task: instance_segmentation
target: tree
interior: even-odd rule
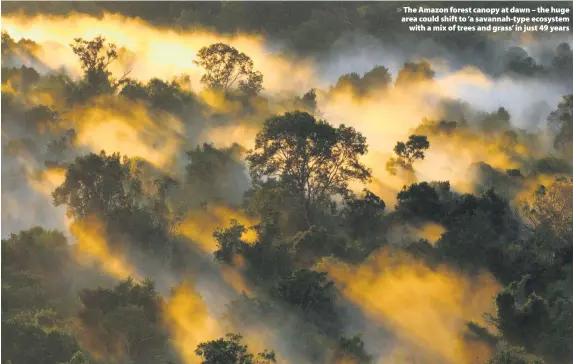
[[[241,344],[242,336],[239,334],[227,333],[224,338],[202,343],[198,345],[195,351],[196,355],[200,357],[202,364],[265,364],[276,363],[275,352],[265,350],[264,352],[258,353],[256,357],[252,354],[248,352],[248,346]]]
[[[52,192],[54,206],[66,205],[68,215],[79,220],[95,216],[103,223],[111,245],[124,244],[136,245],[138,249],[170,261],[177,242],[169,236],[169,224],[164,207],[156,204],[158,196],[149,196],[144,194],[139,172],[141,165],[125,156],[121,159],[118,152],[108,156],[103,150],[100,154],[91,153],[82,157],[77,157],[75,161],[68,166],[64,182]],[[169,187],[173,181],[163,180],[157,187],[161,189]],[[122,238],[117,240],[113,238],[117,234],[121,234]],[[162,186],[163,181],[168,183]]]
[[[65,236],[59,231],[45,230],[39,227],[34,227],[2,240],[2,329],[7,338],[2,353],[2,363],[32,363],[49,364],[67,361],[80,350],[70,326],[71,321],[70,314],[76,310],[76,292],[71,289],[74,284],[74,274],[79,271]]]
[[[267,282],[273,282],[278,277],[288,274],[292,271],[292,253],[287,244],[275,244],[275,233],[273,227],[268,223],[263,223],[262,226],[252,227],[259,234],[259,239],[255,242],[248,243],[241,239],[247,229],[234,220],[231,220],[231,227],[224,229],[219,229],[212,234],[217,242],[218,249],[214,252],[214,259],[219,263],[233,265],[235,257],[239,256],[245,259],[244,271],[246,278],[256,283]]]
[[[218,248],[214,253],[215,260],[220,263],[224,263],[231,264],[236,253],[237,254],[242,254],[248,245],[240,237],[247,231],[245,227],[239,224],[236,220],[232,220],[231,227],[224,229],[219,229],[212,234],[218,244]]]
[[[432,70],[431,66],[428,62],[424,61],[417,63],[404,63],[403,68],[399,72],[396,79],[395,84],[398,87],[408,86],[415,83],[427,81],[432,80],[436,73]]]
[[[351,127],[340,125],[337,129],[324,120],[318,121],[308,113],[298,111],[272,117],[266,120],[262,131],[257,134],[254,150],[249,152],[247,158],[253,180],[258,183],[264,179],[279,178],[288,185],[296,197],[308,224],[312,221],[311,210],[314,205],[326,201],[333,195],[346,195],[348,191],[348,183],[353,180],[366,181],[370,176],[370,170],[360,163],[359,158],[367,153],[368,148],[364,136]]]
[[[40,79],[39,73],[33,68],[22,65],[20,68],[12,67],[13,68],[2,67],[2,84],[6,84],[8,82],[16,89],[22,92],[26,92],[35,84],[37,84]],[[4,53],[4,48],[2,50]]]
[[[362,236],[368,236],[377,230],[380,225],[386,204],[377,195],[364,188],[362,197],[350,196],[345,199],[345,207],[343,212],[344,216],[348,223],[350,228],[352,237],[356,238]]]
[[[118,153],[108,156],[103,150],[99,155],[91,153],[83,157],[79,157],[67,168],[65,182],[54,190],[53,195],[55,206],[65,204],[70,215],[76,218],[82,218],[92,214],[99,214],[108,216],[115,210],[127,208],[133,204],[134,197],[140,190],[140,182],[131,175],[129,158],[125,157],[121,161]]]
[[[565,159],[550,155],[540,159],[535,162],[534,171],[541,174],[566,174],[571,172],[571,167]]]
[[[340,338],[333,357],[337,362],[349,362],[359,364],[370,364],[373,360],[372,356],[368,355],[364,347],[364,343],[360,335],[356,335],[350,338],[342,337]]]
[[[536,229],[541,229],[546,228],[551,230],[557,239],[557,246],[551,248],[555,248],[573,247],[573,180],[564,178],[555,180],[551,185],[547,187],[540,185],[533,197],[532,205],[526,204],[523,211],[531,224]]]
[[[47,148],[47,152],[48,156],[50,156],[52,161],[60,161],[64,159],[67,153],[74,149],[74,141],[76,137],[76,131],[73,129],[68,129],[58,138],[53,140],[48,144]]]
[[[179,182],[167,175],[163,175],[153,181],[154,186],[156,187],[157,191],[154,197],[155,200],[153,209],[154,213],[165,218],[168,218],[171,211],[170,210],[168,204],[168,193],[170,189],[179,187]]]
[[[3,313],[2,322],[2,330],[6,338],[2,352],[2,363],[45,364],[61,363],[70,360],[80,349],[72,333],[67,330],[57,327],[42,327],[35,318],[29,319],[23,315],[7,319]]]
[[[340,90],[345,88],[349,88],[355,91],[359,89],[360,78],[361,79],[359,74],[355,72],[352,72],[352,73],[341,75],[338,79],[336,84],[333,88]]]
[[[262,89],[263,76],[259,71],[255,71],[252,60],[247,55],[228,45],[223,43],[217,43],[209,46],[201,48],[197,54],[197,59],[192,62],[197,65],[203,68],[206,72],[201,79],[201,83],[209,88],[222,90],[226,94],[230,91],[231,87],[237,82],[239,89],[248,94],[258,94]]]
[[[79,334],[80,339],[84,346],[99,353],[103,358],[110,361],[146,363],[152,363],[165,362],[168,357],[165,350],[167,336],[163,326],[161,314],[161,298],[156,291],[153,283],[147,280],[140,283],[135,283],[129,278],[120,283],[112,289],[97,288],[93,290],[87,289],[80,292],[80,299],[82,306],[77,317],[81,328]]]
[[[573,51],[568,43],[560,43],[556,50],[556,54],[552,61],[552,65],[557,74],[558,77],[567,79],[572,77],[573,71]]]
[[[152,108],[163,110],[176,114],[181,115],[187,110],[186,106],[194,106],[194,99],[191,93],[181,88],[181,83],[185,82],[187,76],[184,75],[181,82],[175,80],[167,82],[157,78],[150,79],[146,84],[133,80],[127,80],[121,90],[119,94],[132,100],[140,100],[147,101]]]
[[[412,184],[408,187],[404,186],[397,196],[398,202],[396,206],[396,212],[405,219],[409,220],[417,218],[425,220],[440,221],[445,216],[447,209],[442,202],[439,194],[436,188],[426,182]],[[449,182],[446,187],[449,192]]]
[[[390,85],[392,78],[387,68],[383,66],[375,66],[374,68],[367,72],[361,77],[357,72],[341,75],[333,89],[336,90],[343,90],[348,89],[353,92],[354,95],[362,97],[366,95],[370,92],[377,89],[385,89]]]
[[[157,78],[153,78],[146,84],[147,98],[149,101],[151,106],[155,108],[179,114],[183,111],[184,105],[192,100],[192,96],[180,88],[182,87],[175,81],[169,83]]]
[[[397,167],[401,167],[407,171],[413,172],[413,164],[415,160],[422,160],[425,158],[424,151],[429,148],[430,144],[426,136],[420,135],[410,135],[408,140],[406,143],[402,142],[398,142],[393,150],[397,156],[396,158],[392,157],[386,164],[386,168],[389,173],[393,175],[397,175]]]
[[[15,42],[11,37],[6,31],[2,30],[1,35],[1,46],[2,50],[1,51],[2,55],[4,55],[9,52],[11,48],[15,45]]]
[[[485,131],[491,131],[506,130],[510,129],[510,115],[506,109],[501,106],[497,111],[487,115],[482,122],[482,126]]]
[[[49,127],[54,124],[59,120],[58,113],[51,108],[43,105],[39,105],[32,108],[26,111],[23,116],[24,122],[27,127],[31,129],[40,129]]]
[[[510,47],[507,51],[504,58],[504,67],[506,68],[503,70],[511,75],[520,76],[531,77],[536,76],[543,72],[543,68],[535,62],[535,60],[523,49],[519,47]]]
[[[126,82],[125,78],[130,71],[126,72],[119,80],[114,80],[108,68],[111,63],[118,59],[118,55],[115,44],[109,43],[105,46],[105,38],[99,36],[89,41],[79,38],[75,38],[74,43],[70,45],[74,53],[78,56],[84,75],[84,79],[85,85],[81,86],[79,91],[85,93],[86,91],[90,94],[95,94],[108,93],[114,91],[119,86]]]
[[[344,255],[345,251],[344,239],[330,231],[326,227],[313,225],[309,229],[297,232],[288,242],[293,248],[295,255],[295,261],[301,266],[311,266],[320,258],[333,255],[337,256]]]
[[[318,272],[308,269],[298,269],[289,276],[276,282],[272,290],[273,296],[279,299],[283,302],[298,310],[303,315],[306,320],[330,332],[337,332],[338,328],[338,322],[334,306],[336,293],[334,283],[328,279],[327,273],[323,272]]]
[[[505,343],[501,343],[498,347],[496,352],[493,357],[488,360],[487,364],[543,364],[543,361],[530,355],[521,347],[510,346]]]
[[[315,112],[317,108],[316,91],[316,89],[312,89],[306,93],[301,97],[296,97],[295,100],[295,105],[302,108],[302,110],[306,110],[310,112]]]
[[[382,66],[375,66],[373,69],[365,73],[362,78],[361,83],[361,88],[363,93],[367,93],[369,91],[373,89],[384,89],[388,87],[391,83],[392,79],[391,75],[386,67]]]
[[[65,236],[61,232],[48,230],[39,227],[35,227],[28,230],[21,231],[17,234],[13,234],[7,239],[2,239],[2,294],[4,298],[2,305],[3,313],[8,313],[30,309],[36,310],[63,307],[72,300],[73,293],[69,291],[71,278],[68,274],[75,266],[74,261]]]
[[[571,156],[573,152],[573,94],[571,94],[563,97],[556,110],[551,113],[548,118],[550,125],[554,127],[556,134],[554,141],[554,147],[561,152],[567,157]]]
[[[232,203],[240,203],[242,199],[242,195],[248,188],[249,183],[245,166],[241,159],[245,150],[238,144],[234,144],[228,148],[217,148],[210,144],[205,143],[186,153],[189,161],[186,167],[187,174],[186,179],[187,187],[191,188],[193,194],[202,199],[200,202],[205,202],[208,200],[223,200]]]
[[[503,336],[503,340],[512,345],[522,346],[527,351],[541,355],[553,363],[567,362],[573,354],[573,345],[570,338],[573,333],[573,302],[559,289],[551,289],[546,292],[547,298],[543,297],[535,291],[531,276],[525,275],[518,281],[512,282],[497,294],[495,302],[497,307],[496,316],[489,319]]]

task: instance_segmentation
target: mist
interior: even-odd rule
[[[526,364],[539,357],[549,364],[573,359],[573,347],[566,343],[572,307],[570,176],[570,101],[573,90],[573,36],[461,35],[455,41],[374,28],[367,15],[384,14],[383,5],[326,5],[301,24],[255,29],[249,14],[259,12],[280,20],[270,4],[229,4],[240,12],[233,26],[225,7],[153,10],[134,4],[144,15],[97,4],[70,10],[55,3],[32,8],[10,4],[2,17],[2,203],[3,293],[9,300],[2,326],[19,338],[6,337],[11,362],[25,363],[23,333],[34,330],[42,343],[54,331],[67,343],[64,350],[48,345],[33,355],[54,358],[54,363],[224,363],[208,359],[209,355],[230,355],[220,344],[242,348],[250,363],[498,363],[505,356]],[[208,56],[223,51],[236,62],[243,62],[232,80]],[[335,28],[334,36],[320,35],[314,28]],[[25,303],[38,296],[38,304]]]

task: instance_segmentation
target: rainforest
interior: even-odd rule
[[[1,224],[2,364],[573,364],[573,34],[567,33],[409,32],[396,8],[468,7],[451,2],[18,2],[3,1],[1,54],[2,194]],[[535,9],[541,4],[482,2],[483,9],[512,6]]]

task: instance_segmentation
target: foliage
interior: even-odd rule
[[[510,47],[506,52],[504,61],[505,65],[505,69],[504,71],[511,75],[517,76],[521,76],[530,77],[536,76],[546,71],[541,66],[537,64],[533,58],[529,56],[527,52],[523,49],[519,47]]]
[[[219,229],[212,234],[217,242],[217,249],[214,253],[214,258],[217,262],[232,265],[234,264],[234,259],[238,256],[244,258],[246,262],[246,276],[255,282],[259,283],[274,282],[276,278],[287,274],[291,271],[293,255],[286,244],[276,243],[272,227],[262,226],[255,228],[259,233],[260,239],[253,243],[247,243],[242,240],[242,235],[248,230],[233,219],[230,228],[224,229]]]
[[[530,352],[540,354],[554,362],[562,362],[570,358],[573,352],[573,347],[569,339],[573,333],[573,316],[571,315],[573,304],[570,300],[557,292],[550,295],[549,301],[532,291],[530,277],[526,275],[518,282],[513,282],[500,292],[496,296],[497,315],[492,320],[509,343],[522,346]]]
[[[360,335],[356,335],[350,338],[342,337],[339,340],[337,348],[335,352],[334,357],[338,360],[348,361],[359,364],[367,364],[372,363],[373,359],[372,356],[368,355],[364,348],[364,344]]]
[[[226,44],[222,43],[217,43],[200,49],[197,54],[197,59],[192,61],[207,72],[202,76],[201,81],[206,87],[221,90],[226,94],[230,91],[232,86],[236,83],[239,89],[248,95],[257,94],[262,90],[263,74],[254,70],[254,65],[249,56]]]
[[[92,153],[83,157],[79,157],[67,168],[65,182],[53,191],[54,204],[58,206],[63,204],[67,205],[68,214],[76,218],[83,218],[93,214],[111,216],[115,210],[128,209],[135,203],[135,197],[140,191],[140,182],[131,175],[129,158],[125,157],[121,161],[118,152],[108,156],[103,150],[99,155]]]
[[[552,61],[552,65],[555,73],[559,77],[571,78],[571,75],[573,71],[573,51],[569,43],[560,43],[557,48],[555,56]]]
[[[81,352],[73,332],[70,327],[69,315],[75,310],[75,293],[71,276],[78,271],[64,235],[57,231],[45,230],[39,227],[35,227],[17,234],[11,234],[10,238],[2,240],[2,329],[4,334],[3,351],[3,362],[24,363],[57,363],[67,361],[74,355]]]
[[[4,300],[2,305],[3,313],[8,315],[12,312],[18,312],[24,310],[36,310],[52,308],[64,309],[67,297],[70,298],[69,285],[69,277],[66,277],[66,273],[73,269],[73,260],[64,235],[57,231],[47,231],[40,227],[35,227],[17,234],[13,234],[7,239],[2,241],[2,293]]]
[[[553,248],[559,248],[571,246],[573,239],[573,225],[572,221],[573,207],[573,200],[572,196],[573,190],[573,180],[567,179],[557,179],[548,188],[541,184],[536,191],[531,205],[526,204],[524,207],[526,216],[536,230],[546,229],[550,229],[558,240],[559,245]]]
[[[152,282],[147,281],[137,284],[128,278],[120,283],[112,289],[99,288],[94,290],[87,289],[80,292],[80,299],[82,306],[78,314],[78,321],[81,326],[79,336],[85,346],[97,353],[107,360],[127,360],[140,363],[156,363],[165,359],[166,334],[162,325],[161,310],[161,300]]]
[[[301,110],[305,110],[311,113],[316,112],[317,110],[316,89],[311,89],[301,97],[296,97],[295,100],[295,105],[300,108],[298,109]]]
[[[208,200],[219,200],[237,204],[241,201],[241,193],[247,189],[249,183],[246,169],[241,160],[244,150],[240,145],[234,144],[228,148],[217,148],[210,144],[203,144],[187,152],[189,163],[186,167],[187,176],[186,184],[194,191],[201,191],[201,199],[205,202]],[[232,193],[236,189],[240,190],[239,193]]]
[[[432,80],[435,76],[435,72],[431,69],[431,65],[425,61],[416,63],[414,62],[408,62],[404,63],[403,68],[399,72],[396,79],[395,84],[397,87],[401,87],[414,85],[418,83]]]
[[[83,101],[92,96],[113,92],[121,85],[126,82],[126,77],[129,72],[127,72],[118,80],[114,79],[108,67],[119,57],[115,45],[111,43],[105,44],[105,38],[99,36],[89,41],[81,38],[75,38],[74,42],[71,46],[74,53],[78,57],[81,67],[84,72],[84,76],[83,83],[79,84],[77,89],[72,97],[71,101]]]
[[[168,214],[165,210],[165,195],[159,205],[157,198],[143,194],[142,183],[137,172],[138,166],[135,160],[131,160],[126,157],[120,158],[119,152],[108,156],[103,150],[100,154],[91,153],[83,157],[78,157],[68,166],[64,182],[54,190],[52,194],[55,206],[66,205],[68,215],[79,220],[98,218],[106,228],[102,236],[108,236],[112,246],[122,245],[123,250],[129,245],[134,246],[143,251],[154,254],[156,258],[164,259],[175,265],[174,254],[177,249],[177,242],[169,236],[169,225],[166,219]],[[121,235],[121,239],[113,238]]]
[[[358,197],[354,196],[348,196],[345,201],[344,208],[344,217],[348,224],[353,238],[368,237],[378,232],[384,215],[384,210],[386,206],[383,200],[375,194],[367,189],[363,189],[363,196]]]
[[[561,158],[554,156],[547,156],[536,161],[535,166],[535,171],[541,174],[566,174],[571,172],[571,168],[567,161]]]
[[[395,175],[397,174],[397,167],[400,167],[407,171],[413,172],[413,164],[415,160],[422,160],[425,158],[424,151],[429,148],[430,144],[426,136],[420,135],[410,135],[408,140],[406,143],[402,142],[398,142],[394,148],[394,151],[397,156],[389,159],[386,165],[386,169],[390,174]]]
[[[508,130],[510,127],[510,115],[506,109],[501,106],[497,111],[490,114],[486,115],[482,122],[482,126],[485,131]]]
[[[20,68],[12,67],[10,68],[6,67],[2,67],[2,84],[10,83],[12,87],[25,93],[34,85],[40,80],[40,76],[38,72],[33,68],[22,65]],[[3,50],[4,52],[4,45]]]
[[[361,97],[366,96],[371,93],[378,90],[384,90],[390,86],[392,79],[388,69],[383,66],[378,65],[361,76],[355,72],[347,74],[341,75],[338,79],[333,89],[334,90],[350,90],[355,95]]]
[[[132,80],[126,80],[120,92],[121,95],[132,100],[139,100],[146,101],[153,108],[170,112],[180,115],[185,111],[196,106],[194,96],[190,93],[184,90],[179,83],[175,80],[167,82],[157,78],[152,78],[145,85],[140,82]]]
[[[200,343],[195,351],[196,355],[200,357],[202,364],[264,364],[277,363],[274,352],[265,351],[257,354],[256,357],[248,351],[247,345],[241,344],[242,335],[229,333],[223,338],[207,342]]]
[[[278,281],[273,288],[273,295],[282,301],[302,312],[308,320],[329,331],[336,331],[337,321],[334,303],[335,299],[335,292],[334,283],[328,280],[326,273],[313,271],[308,269],[298,269],[289,276]]]
[[[499,346],[497,351],[493,357],[488,360],[487,364],[541,364],[544,362],[536,358],[531,358],[522,347],[515,347],[502,344]]]
[[[61,363],[69,360],[79,351],[79,347],[72,335],[58,328],[43,328],[38,325],[19,318],[6,319],[3,314],[2,321],[2,329],[5,336],[3,344],[3,362],[8,363],[17,363],[30,364],[34,363],[43,364]]]
[[[348,194],[348,183],[353,180],[364,181],[370,177],[370,171],[359,161],[359,157],[367,153],[366,139],[353,128],[341,125],[336,129],[325,121],[318,121],[307,113],[297,111],[267,119],[262,131],[257,134],[254,150],[249,152],[247,159],[250,164],[251,175],[256,184],[266,178],[279,178],[287,184],[303,210],[306,221],[310,224],[312,220],[312,210],[315,205],[327,201],[330,196],[335,194],[344,195]]]
[[[529,189],[536,180],[571,174],[571,95],[566,95],[549,117],[558,156],[542,156],[543,133],[518,129],[504,106],[485,114],[458,100],[439,100],[435,121],[424,120],[404,142],[398,142],[388,166],[393,175],[401,168],[411,178],[416,161],[424,159],[432,135],[441,137],[439,144],[462,135],[491,147],[485,160],[473,164],[480,175],[471,177],[474,193],[462,193],[448,182],[410,181],[394,196],[383,180],[364,187],[372,172],[361,162],[369,147],[360,131],[319,120],[318,100],[336,101],[336,92],[351,92],[357,105],[390,95],[390,88],[407,96],[415,87],[424,92],[436,75],[429,62],[406,62],[393,83],[388,68],[378,65],[364,74],[353,72],[342,75],[330,91],[312,88],[303,95],[262,95],[263,77],[249,56],[222,42],[200,49],[194,63],[204,69],[203,87],[224,94],[233,112],[214,107],[191,90],[189,75],[166,81],[148,74],[145,81],[113,77],[111,69],[119,63],[119,50],[100,36],[90,40],[76,39],[72,46],[84,73],[79,82],[41,62],[42,46],[28,39],[15,40],[2,32],[2,114],[5,124],[6,177],[10,185],[29,182],[42,166],[66,168],[65,180],[52,193],[55,206],[65,206],[71,219],[82,221],[95,214],[113,255],[117,250],[142,273],[149,273],[161,284],[207,269],[209,304],[223,306],[217,279],[211,279],[211,268],[231,286],[227,272],[238,273],[251,290],[229,306],[230,330],[247,332],[267,326],[278,331],[277,348],[294,362],[344,362],[369,363],[378,359],[368,353],[360,335],[341,337],[349,329],[345,313],[354,309],[321,267],[329,263],[358,264],[374,258],[394,233],[394,227],[423,228],[429,221],[443,228],[440,239],[432,242],[407,233],[407,246],[387,245],[390,252],[405,250],[431,266],[446,266],[471,279],[487,270],[505,287],[495,297],[495,315],[486,316],[497,332],[471,322],[468,326],[473,338],[495,349],[488,363],[567,363],[573,358],[572,329],[573,246],[570,180],[562,179],[540,186],[524,208],[514,212],[514,196]],[[2,325],[6,338],[3,348],[6,363],[177,363],[172,337],[163,321],[162,299],[151,280],[136,283],[130,279],[96,288],[104,274],[79,266],[64,233],[35,227],[2,239]],[[60,15],[75,12],[103,13],[102,9],[141,17],[156,24],[217,30],[228,33],[253,32],[282,45],[283,57],[319,55],[335,45],[358,44],[365,34],[392,47],[398,22],[393,4],[310,3],[206,3],[130,4],[107,2],[94,4],[3,4],[3,9],[47,10]],[[74,117],[78,101],[86,108],[98,96],[143,108],[151,118],[167,116],[181,121],[186,155],[166,173],[138,159],[112,154],[83,154]],[[428,40],[434,52],[454,52],[461,65],[477,65],[487,76],[524,78],[568,86],[573,63],[570,44],[563,43],[536,60],[521,48],[509,48],[502,59],[488,62],[499,43],[485,34],[438,34],[400,34],[400,41],[423,45]],[[255,226],[245,226],[234,220],[226,227],[198,223],[196,233],[211,234],[217,246],[212,256],[222,269],[218,271],[174,229],[189,210],[212,202],[259,220]],[[204,363],[276,363],[275,352],[250,353],[239,333],[199,344],[195,351]],[[222,141],[231,147],[196,143],[211,131],[237,123],[261,128],[245,166],[243,146]],[[9,201],[3,211],[44,218]],[[520,167],[497,168],[497,151]],[[29,196],[16,194],[16,202],[25,204]],[[44,192],[52,180],[33,186]],[[380,196],[397,204],[390,210]],[[273,113],[293,109],[298,111],[267,117]],[[535,103],[533,120],[542,112]],[[244,238],[256,231],[256,240]],[[229,222],[225,216],[217,224]]]

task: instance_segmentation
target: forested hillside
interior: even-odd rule
[[[2,363],[11,364],[271,364],[407,364],[495,364],[573,364],[573,37],[569,34],[545,35],[410,33],[400,27],[396,8],[406,3],[202,2],[2,2],[2,248]]]

